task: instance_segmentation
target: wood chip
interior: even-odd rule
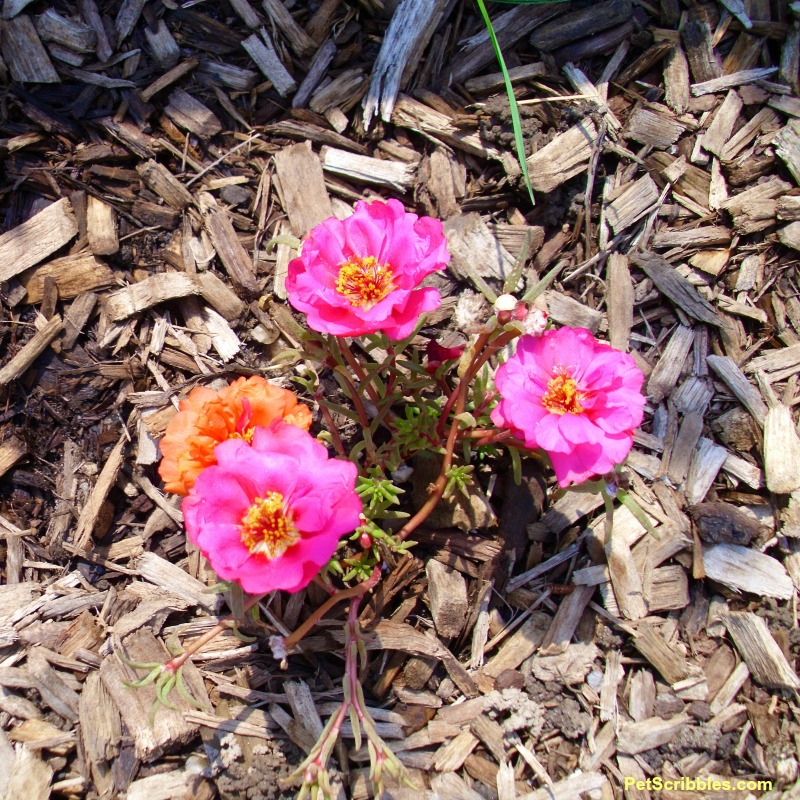
[[[430,606],[437,633],[441,638],[454,638],[460,634],[466,621],[468,607],[466,582],[463,576],[457,570],[450,569],[438,561],[432,559],[426,566]]]
[[[55,315],[22,346],[19,350],[0,370],[0,386],[4,386],[21,377],[34,362],[47,348],[63,329],[63,323],[60,316]]]
[[[272,83],[275,89],[282,97],[286,97],[297,88],[297,83],[280,60],[276,52],[271,38],[266,29],[262,27],[258,33],[254,33],[241,43],[244,48],[261,71]]]
[[[790,599],[794,590],[792,580],[778,560],[752,549],[732,544],[717,544],[703,547],[703,563],[707,577],[717,581],[737,591],[746,591],[757,596],[775,597],[781,599]]]
[[[587,118],[565,132],[558,135],[542,148],[527,158],[527,164],[533,189],[545,193],[550,192],[568,180],[585,171],[588,167],[597,136],[597,129],[591,118]]]

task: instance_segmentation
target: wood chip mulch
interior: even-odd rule
[[[626,787],[626,778],[750,780],[724,797],[798,797],[800,723],[796,590],[800,583],[800,442],[797,419],[800,360],[800,122],[798,5],[768,0],[620,0],[492,7],[494,23],[519,99],[536,205],[531,208],[514,151],[507,99],[483,22],[470,3],[369,0],[178,2],[4,0],[0,25],[0,149],[5,167],[0,196],[0,485],[0,798],[292,798],[276,781],[300,762],[341,697],[341,619],[324,620],[282,671],[264,642],[268,633],[292,631],[323,599],[317,588],[271,599],[254,643],[219,636],[186,670],[187,685],[207,709],[160,710],[151,727],[152,688],[128,690],[133,673],[112,654],[115,647],[140,662],[164,662],[167,639],[192,640],[226,612],[205,563],[186,540],[178,501],[160,491],[157,441],[188,388],[257,372],[288,386],[299,329],[283,287],[291,249],[270,239],[302,235],[327,216],[347,214],[357,198],[396,197],[413,210],[445,220],[453,266],[437,283],[445,299],[421,337],[455,340],[489,312],[477,292],[484,281],[497,290],[527,241],[533,250],[524,275],[529,285],[558,267],[543,301],[555,324],[584,327],[633,354],[646,376],[647,412],[626,467],[631,491],[660,535],[656,538],[625,508],[616,512],[612,542],[605,542],[602,500],[592,494],[554,493],[534,461],[527,462],[523,482],[478,469],[480,488],[463,508],[446,509],[419,533],[412,557],[395,560],[362,613],[370,657],[363,681],[380,730],[420,788],[390,787],[390,797],[462,799],[687,798],[692,792]],[[370,798],[367,753],[346,729],[336,772],[341,798]]]

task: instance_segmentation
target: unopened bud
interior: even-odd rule
[[[360,535],[359,540],[362,549],[366,550],[370,549],[373,545],[373,538],[369,533],[365,532]]]
[[[518,301],[513,295],[507,294],[503,294],[497,298],[494,304],[494,308],[496,312],[511,312],[515,310]]]

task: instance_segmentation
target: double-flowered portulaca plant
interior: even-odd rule
[[[305,316],[309,330],[300,360],[317,364],[316,370],[298,378],[318,406],[323,424],[317,437],[311,435],[312,411],[292,393],[258,376],[238,379],[223,389],[195,388],[181,403],[162,440],[160,472],[166,490],[182,495],[187,536],[232,591],[232,606],[237,612],[254,607],[267,592],[297,592],[315,580],[330,596],[292,635],[270,639],[275,655],[285,661],[302,638],[337,602],[350,601],[346,624],[344,702],[325,727],[319,742],[293,776],[300,785],[299,797],[328,797],[330,790],[327,762],[343,722],[350,717],[358,744],[361,728],[366,733],[374,792],[381,793],[383,771],[403,778],[405,770],[377,733],[366,708],[358,674],[364,654],[358,623],[359,602],[379,582],[385,549],[402,554],[412,543],[408,538],[445,494],[468,490],[474,453],[506,446],[517,464],[520,452],[548,456],[560,486],[603,490],[608,509],[617,490],[616,471],[626,457],[643,414],[642,374],[631,357],[599,341],[584,329],[547,329],[546,313],[530,305],[537,288],[518,301],[508,295],[490,296],[495,310],[464,347],[446,349],[431,339],[423,350],[416,343],[425,313],[441,305],[439,290],[421,284],[430,274],[445,269],[450,257],[440,221],[406,212],[398,201],[358,203],[350,218],[326,220],[311,231],[289,268],[286,284],[290,303]],[[405,462],[424,450],[441,455],[441,469],[424,505],[410,514],[399,510]],[[164,665],[132,665],[150,672],[139,684],[155,680],[162,703],[174,685],[186,696],[179,669],[197,648],[233,621],[226,620]],[[328,369],[336,380],[343,400],[322,396],[317,372]],[[332,417],[333,410],[356,423],[349,451]],[[518,269],[505,288],[516,288]]]

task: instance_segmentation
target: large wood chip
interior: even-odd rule
[[[782,405],[776,405],[768,409],[764,424],[764,465],[766,485],[770,491],[779,494],[790,494],[800,487],[800,437],[790,409]]]
[[[331,203],[326,189],[322,167],[319,157],[312,151],[310,142],[306,141],[282,149],[274,155],[275,169],[282,202],[294,235],[302,238],[315,226],[333,215]]]
[[[25,344],[0,370],[0,386],[6,385],[20,377],[47,348],[63,329],[63,323],[60,316],[55,315],[38,331]]]
[[[439,636],[445,638],[452,638],[459,635],[466,621],[468,606],[466,581],[459,571],[447,567],[437,560],[430,560],[426,567],[429,598],[434,625]]]
[[[221,608],[223,601],[221,595],[209,592],[204,584],[179,567],[151,552],[145,552],[136,562],[136,570],[142,578],[159,587],[168,587],[170,591],[190,604],[198,606],[211,613],[215,613]]]
[[[691,717],[687,714],[680,714],[668,719],[662,719],[656,716],[640,722],[628,723],[622,727],[618,736],[617,748],[620,752],[632,755],[655,749],[672,741],[678,733],[691,723]]]
[[[746,591],[757,596],[773,597],[786,600],[792,597],[794,590],[793,582],[780,562],[770,556],[748,547],[725,543],[703,547],[703,563],[707,578],[717,581],[737,591]]]
[[[157,274],[112,293],[106,300],[105,309],[110,321],[119,321],[164,302],[193,295],[200,294],[200,286],[190,275],[175,272]]]
[[[78,234],[78,227],[70,201],[65,197],[48,206],[28,220],[0,236],[0,282],[6,281],[38,263],[73,239]]]
[[[25,14],[0,21],[0,50],[14,80],[23,83],[55,83],[61,80],[38,36],[31,18]]]
[[[769,688],[796,690],[800,689],[800,679],[784,655],[769,629],[766,620],[750,612],[731,612],[723,615],[722,621],[727,628],[740,654],[750,670],[753,680]]]
[[[542,148],[526,159],[533,190],[546,193],[550,192],[568,180],[585,171],[588,167],[597,137],[597,129],[591,118],[587,118],[565,132],[558,135]]]
[[[725,323],[719,318],[712,305],[700,296],[696,289],[663,258],[653,252],[634,252],[630,256],[633,263],[644,271],[660,291],[689,316],[701,322],[719,327],[725,327]]]

